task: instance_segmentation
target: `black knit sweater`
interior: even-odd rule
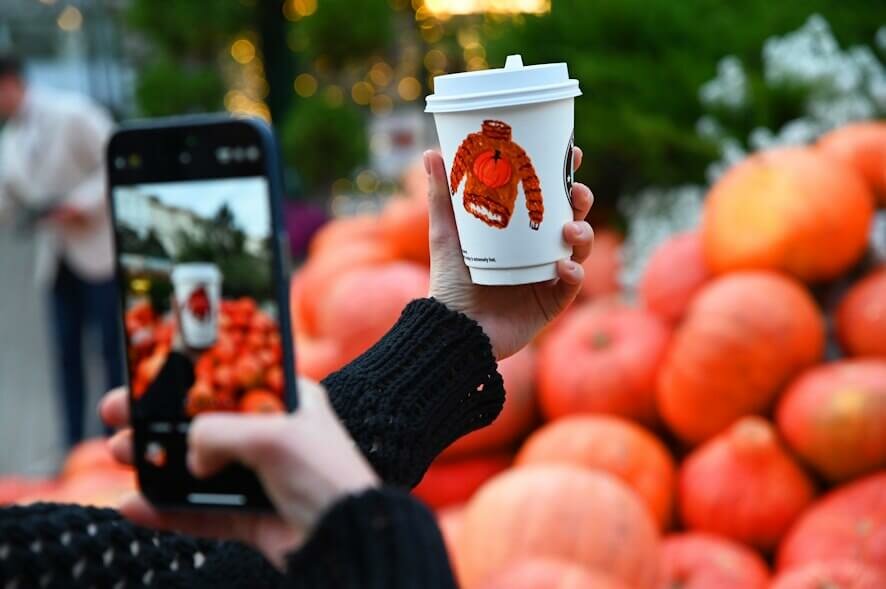
[[[207,540],[146,529],[127,523],[115,510],[53,504],[0,508],[0,587],[192,587],[270,587],[384,589],[447,589],[456,587],[441,536],[430,511],[400,488],[415,486],[438,453],[460,436],[491,422],[500,412],[505,394],[488,338],[475,322],[430,299],[411,302],[393,329],[369,351],[324,381],[335,411],[387,486],[342,499],[326,513],[303,547],[288,557],[286,574],[280,574],[259,553],[237,542]]]

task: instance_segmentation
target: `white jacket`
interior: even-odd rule
[[[16,206],[38,211],[59,203],[88,215],[89,223],[84,226],[73,226],[49,220],[40,221],[36,226],[36,258],[34,266],[37,283],[44,286],[52,284],[59,260],[64,259],[73,271],[83,278],[94,281],[108,279],[113,273],[111,226],[106,197],[105,149],[113,127],[111,119],[101,107],[82,96],[56,91],[28,89],[21,109],[6,124],[0,134],[0,217]]]

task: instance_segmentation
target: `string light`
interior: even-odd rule
[[[253,43],[246,39],[242,38],[237,40],[231,45],[230,52],[233,59],[239,63],[244,65],[250,63],[255,57],[256,53],[256,49]]]
[[[390,83],[393,72],[391,66],[385,62],[381,61],[373,65],[369,72],[369,77],[372,83],[378,87],[385,87]]]
[[[315,13],[317,9],[317,0],[287,0],[283,5],[283,13],[286,18],[291,21],[296,21]]]
[[[329,106],[336,108],[342,105],[344,97],[341,87],[334,85],[329,85],[324,91],[324,96]]]
[[[373,96],[370,105],[371,112],[376,115],[385,115],[391,112],[393,108],[393,101],[390,96],[383,94],[378,94]]]
[[[467,68],[470,71],[475,71],[479,70],[488,69],[488,64],[484,58],[477,56],[478,57],[473,57],[466,62]]]
[[[294,81],[294,87],[295,91],[299,96],[306,97],[313,96],[316,92],[318,87],[318,83],[315,77],[308,73],[302,73],[297,76]]]
[[[374,88],[370,83],[363,81],[358,81],[351,87],[351,95],[354,102],[360,105],[365,105],[369,104],[374,93]]]
[[[435,16],[446,15],[461,15],[485,13],[490,14],[511,14],[530,13],[539,14],[549,12],[551,7],[551,0],[424,0],[422,7]]]
[[[400,97],[406,101],[414,101],[421,95],[421,84],[416,78],[409,76],[400,80],[397,90]]]
[[[355,180],[358,190],[365,193],[373,192],[378,186],[379,180],[377,174],[370,170],[362,170],[357,176]]]
[[[424,58],[424,65],[427,70],[434,73],[441,73],[445,71],[447,65],[448,59],[445,53],[439,49],[431,49],[426,54]]]

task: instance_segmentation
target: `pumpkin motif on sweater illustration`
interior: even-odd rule
[[[525,150],[512,140],[512,128],[502,121],[487,120],[482,123],[481,131],[469,134],[460,145],[452,163],[450,177],[451,192],[454,196],[462,181],[466,176],[463,203],[466,211],[491,227],[502,229],[507,227],[513,213],[518,191],[518,184],[522,182],[531,229],[538,230],[543,220],[544,210],[543,198],[538,177],[531,161]]]

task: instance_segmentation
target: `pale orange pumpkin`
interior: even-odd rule
[[[610,576],[635,589],[652,589],[658,577],[659,542],[656,524],[637,496],[615,477],[596,471],[558,465],[535,465],[515,468],[492,479],[479,490],[467,505],[457,548],[460,578],[467,588],[479,586],[498,572],[525,559],[540,557],[566,560]]]
[[[490,150],[480,154],[475,158],[473,166],[473,173],[482,183],[491,188],[498,188],[503,186],[509,182],[513,172],[511,164],[504,158],[499,150]]]
[[[759,554],[743,545],[724,537],[702,532],[685,532],[664,537],[661,548],[662,568],[658,589],[767,589],[769,582],[769,572],[766,564]]]
[[[853,356],[873,356],[886,358],[886,266],[862,279],[851,287],[838,306],[836,316],[837,333],[842,347],[847,354]]]
[[[656,374],[665,354],[671,331],[662,320],[648,311],[624,307],[611,307],[604,309],[591,305],[572,312],[555,331],[546,337],[539,350],[538,392],[542,410],[549,419],[580,413],[604,413],[617,415],[650,424],[656,420],[654,392]]]
[[[510,357],[499,362],[498,368],[503,380],[506,395],[502,411],[490,425],[474,431],[458,439],[442,453],[441,458],[448,460],[512,448],[516,445],[537,421],[537,410],[533,377],[535,370],[535,354],[532,348],[526,347]]]
[[[296,370],[299,375],[314,381],[319,382],[335,371],[343,367],[346,363],[339,345],[335,340],[329,338],[321,339],[312,338],[299,332],[295,332],[295,341]]]
[[[734,424],[730,429],[701,446],[690,454],[682,465],[679,476],[679,497],[682,520],[688,529],[715,533],[763,550],[773,550],[791,525],[811,503],[815,495],[813,483],[782,446],[773,428],[763,418],[745,417]]]
[[[710,278],[710,272],[704,259],[700,233],[693,231],[676,235],[665,241],[656,248],[646,265],[638,287],[638,293],[645,307],[671,323],[677,323],[683,318],[694,295]]]
[[[837,362],[816,367],[808,370],[795,380],[782,397],[777,412],[777,421],[780,431],[793,450],[819,473],[832,482],[839,482],[886,468],[886,358]]]
[[[429,285],[428,270],[424,267],[410,262],[393,262],[388,264],[353,269],[337,279],[329,290],[323,293],[323,299],[317,307],[316,324],[317,337],[335,340],[340,347],[343,361],[347,362],[355,358],[377,342],[398,320],[403,310],[410,301],[427,296]]]
[[[821,499],[805,512],[792,528],[781,544],[778,554],[778,570],[783,571],[811,562],[845,559],[856,559],[886,573],[886,471],[882,471],[837,488]]]
[[[769,589],[883,589],[886,585],[886,574],[870,566],[854,560],[837,560],[822,562],[811,562],[786,571],[775,578]]]
[[[660,414],[669,427],[686,442],[697,444],[722,431],[739,417],[768,410],[777,395],[793,376],[820,359],[824,348],[824,325],[820,314],[810,295],[795,281],[779,274],[764,272],[742,272],[721,277],[708,284],[696,295],[683,322],[676,332],[658,376],[657,400]]]
[[[784,271],[804,281],[819,281],[832,279],[842,274],[860,259],[866,248],[873,211],[873,196],[859,175],[847,165],[812,148],[783,148],[756,153],[727,171],[711,189],[706,200],[702,226],[705,261],[715,274],[745,269],[763,269]]]
[[[407,260],[426,265],[430,263],[429,240],[429,208],[427,196],[423,194],[420,198],[394,197],[390,199],[377,221],[381,239],[391,247],[399,259]]]
[[[886,121],[866,121],[846,125],[822,136],[817,145],[824,154],[836,158],[853,167],[865,180],[872,190],[878,197],[881,205],[886,206]]]
[[[599,415],[581,415],[559,419],[535,431],[527,440],[516,457],[516,465],[547,464],[569,464],[613,474],[636,492],[653,515],[660,528],[667,528],[671,518],[676,482],[676,466],[666,447],[654,436],[640,426],[618,417]]]
[[[544,558],[534,558],[516,563],[480,585],[480,589],[628,589],[627,585],[614,578],[566,561]]]
[[[341,217],[329,221],[316,231],[310,241],[308,250],[310,257],[314,258],[329,254],[334,254],[344,246],[348,244],[378,241],[380,237],[378,218],[372,215],[359,215],[347,217]]]

